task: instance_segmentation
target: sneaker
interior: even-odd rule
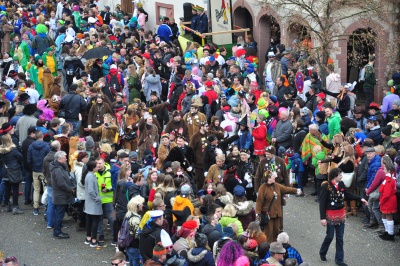
[[[68,227],[69,226],[62,225],[62,229],[67,229]]]
[[[33,211],[33,215],[36,216],[40,215],[39,214],[38,208],[35,208]]]
[[[25,213],[18,208],[18,207],[15,207],[12,212],[13,212],[13,215],[17,215]]]
[[[84,244],[87,245],[91,244],[91,240],[88,240],[86,237],[85,240]]]
[[[386,235],[379,235],[379,236],[382,240],[389,241],[395,241],[394,236],[395,235],[384,234]]]
[[[104,236],[105,235],[100,235],[98,241],[98,243],[102,243],[101,244],[105,243]]]
[[[48,225],[47,226],[46,228],[49,229],[53,229],[53,227]]]
[[[98,247],[99,245],[97,241],[95,242],[90,242],[90,247]]]
[[[321,261],[326,262],[327,262],[327,259],[325,255],[320,255],[320,257]]]
[[[114,241],[112,241],[111,244],[112,246],[116,246],[116,242]]]

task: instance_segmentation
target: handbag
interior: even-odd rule
[[[14,184],[18,184],[24,181],[24,177],[23,177],[21,168],[16,169],[12,169],[8,168],[4,161],[3,157],[2,156],[2,160],[6,171],[5,176],[8,180],[10,183]]]
[[[259,223],[260,226],[265,226],[269,223],[270,217],[269,213],[272,207],[272,205],[275,199],[275,194],[271,201],[269,206],[267,212],[261,212],[261,217]],[[274,195],[275,193],[275,187],[274,189]]]
[[[125,135],[125,139],[126,141],[130,141],[133,140],[137,138],[137,134],[136,131],[133,131]]]
[[[369,199],[376,200],[378,200],[380,196],[380,194],[379,190],[380,186],[378,188],[373,191],[373,192],[369,194]]]
[[[346,188],[349,188],[351,185],[353,181],[354,176],[354,172],[352,173],[342,173],[342,180]]]

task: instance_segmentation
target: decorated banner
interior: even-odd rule
[[[212,32],[228,31],[232,30],[232,17],[231,0],[210,0],[210,10],[209,14],[211,14],[211,18]],[[232,43],[232,33],[225,34],[212,35],[212,42],[220,45]]]

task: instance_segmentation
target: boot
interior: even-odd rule
[[[348,211],[348,208],[347,201],[344,201],[344,206],[346,217],[347,218],[349,214],[350,214],[352,213]]]
[[[382,240],[389,241],[394,241],[394,235],[384,234],[386,235],[379,235],[379,236]]]
[[[357,211],[356,202],[357,201],[354,200],[350,201],[351,210],[351,214],[352,216],[356,216],[357,218]]]

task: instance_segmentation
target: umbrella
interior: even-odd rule
[[[95,48],[91,49],[83,54],[82,58],[88,59],[99,58],[103,58],[103,56],[108,56],[112,54],[113,52],[113,51],[107,48],[99,47],[97,48]]]

